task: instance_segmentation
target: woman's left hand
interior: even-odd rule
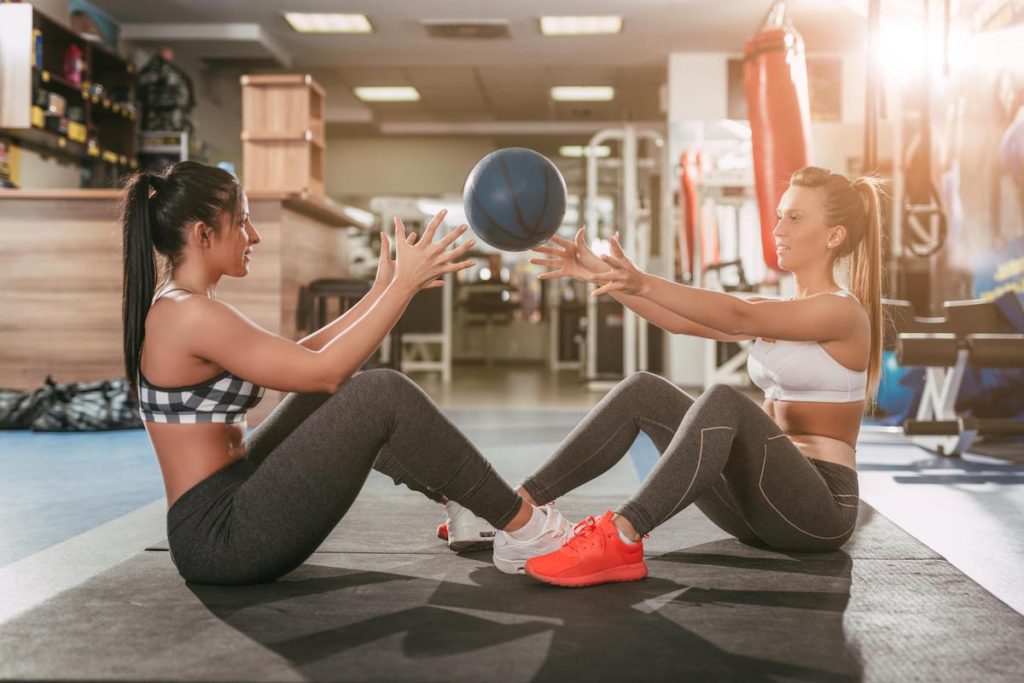
[[[382,290],[390,284],[394,277],[396,270],[395,259],[391,257],[391,244],[387,233],[382,231],[381,233],[381,242],[378,266],[375,279],[372,287],[376,289]],[[414,244],[416,240],[416,233],[410,232],[406,241],[410,244]]]
[[[601,286],[592,292],[592,296],[598,296],[616,291],[624,294],[641,296],[649,290],[649,286],[646,273],[638,268],[625,254],[616,236],[613,236],[610,241],[612,253],[600,257],[612,269],[592,275],[594,281]]]

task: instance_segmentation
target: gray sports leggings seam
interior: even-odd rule
[[[544,486],[541,490],[536,492],[538,495],[541,491],[546,492],[554,488],[562,481],[568,477],[581,467],[588,463],[600,453],[624,428],[628,427],[628,424],[623,424],[614,431],[601,445],[590,452],[590,455],[571,466],[566,472],[551,482]],[[543,502],[538,500],[538,503]]]

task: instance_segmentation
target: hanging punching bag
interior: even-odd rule
[[[680,222],[678,226],[680,250],[682,266],[681,270],[683,274],[692,274],[695,267],[699,267],[696,263],[694,252],[694,236],[698,217],[697,196],[698,173],[700,156],[690,151],[686,151],[681,154],[680,161],[680,197],[684,210],[680,212]]]
[[[772,231],[777,223],[777,206],[792,173],[810,163],[811,145],[809,100],[804,49],[801,37],[791,26],[767,25],[746,43],[744,67],[745,90],[751,127],[756,190],[760,215],[762,248],[765,264],[778,271],[778,263]]]

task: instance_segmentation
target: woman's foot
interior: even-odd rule
[[[524,539],[522,532],[511,532],[499,531],[495,534],[493,559],[495,566],[502,572],[511,574],[522,573],[527,559],[555,551],[572,537],[572,526],[557,509],[550,505],[533,508],[535,515],[539,514],[544,517],[537,519],[537,532]],[[528,523],[526,529],[533,525]]]
[[[448,541],[448,548],[457,553],[490,548],[494,542],[495,530],[487,521],[475,515],[469,510],[451,500],[445,503],[446,517],[446,522],[438,527],[438,536]],[[442,537],[442,526],[445,530]]]
[[[612,520],[613,513],[609,510],[598,521],[591,517],[576,526],[574,535],[566,544],[556,551],[526,560],[525,573],[544,582],[564,587],[580,587],[612,582],[624,582],[640,580],[647,576],[648,570],[643,558],[643,541],[626,542]]]

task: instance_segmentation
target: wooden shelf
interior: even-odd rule
[[[31,5],[18,3],[2,3],[0,7],[0,135],[41,153],[91,167],[90,182],[106,185],[125,170],[137,167],[136,113],[115,103],[110,96],[113,90],[134,103],[134,66],[111,50],[70,30]],[[86,137],[97,144],[91,146],[45,127],[34,106],[36,88],[63,96],[69,107],[81,107],[82,117],[75,123],[85,128]],[[82,58],[81,85],[64,77],[64,55],[72,45],[80,49]],[[93,82],[104,86],[104,96],[90,97],[87,90]],[[42,49],[37,53],[34,30],[42,35]]]
[[[70,139],[66,136],[51,130],[35,128],[0,131],[0,136],[8,137],[26,147],[44,155],[50,155],[69,161],[81,163],[103,163],[113,166],[123,166],[135,170],[138,166],[136,159],[116,150],[99,148],[95,154],[90,153],[87,145]],[[111,162],[111,154],[115,158]]]
[[[32,68],[35,78],[47,89],[54,89],[55,92],[60,90],[59,94],[78,100],[84,101],[86,99],[83,93],[84,86],[80,85],[76,85],[63,77],[51,72],[34,67]]]

